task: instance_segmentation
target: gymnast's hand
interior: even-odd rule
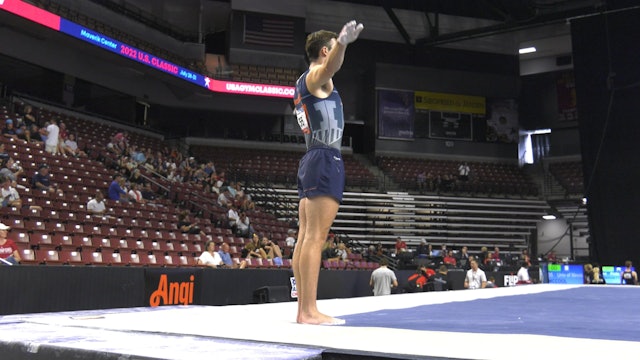
[[[358,24],[354,19],[344,25],[338,37],[337,41],[342,45],[346,45],[355,41],[364,27],[361,23]]]

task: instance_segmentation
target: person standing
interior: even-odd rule
[[[395,274],[392,270],[388,268],[388,261],[383,258],[380,262],[380,267],[372,272],[370,280],[370,286],[373,287],[373,292],[374,296],[390,295],[392,287],[397,287],[398,285],[397,279]]]
[[[517,280],[518,278],[517,284],[530,284],[532,283],[529,275],[528,268],[528,264],[524,261],[522,261],[521,266],[521,267],[517,273]]]
[[[470,263],[471,269],[467,271],[464,283],[464,288],[469,289],[474,289],[485,288],[487,285],[487,279],[485,274],[483,270],[479,269],[478,264],[476,260],[471,260]]]
[[[344,321],[321,313],[317,308],[317,291],[322,247],[338,210],[344,187],[344,167],[340,150],[344,125],[344,117],[341,98],[334,86],[332,76],[342,67],[347,45],[356,41],[364,25],[351,21],[344,25],[340,34],[324,30],[312,33],[306,38],[305,51],[310,63],[309,69],[302,74],[296,82],[294,97],[295,113],[297,120],[304,135],[307,151],[300,161],[298,170],[299,220],[298,243],[294,250],[292,265],[298,293],[298,309],[296,322],[307,324],[344,324]]]
[[[631,261],[627,260],[626,262],[625,260],[625,268],[621,274],[621,284],[626,285],[638,285],[638,277],[636,271],[633,270]]]

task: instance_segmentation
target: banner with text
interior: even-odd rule
[[[378,137],[383,138],[414,139],[414,115],[415,111],[413,98],[414,94],[412,91],[388,90],[378,90]]]
[[[483,97],[442,93],[415,91],[415,108],[433,111],[437,111],[455,113],[482,114],[483,116],[486,112],[486,99]]]

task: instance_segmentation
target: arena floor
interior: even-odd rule
[[[628,358],[632,354],[640,354],[640,315],[636,307],[640,300],[640,287],[606,286],[575,286],[543,284],[507,288],[394,295],[390,296],[324,300],[319,302],[320,311],[346,319],[346,326],[312,326],[295,324],[296,302],[230,306],[182,306],[99,310],[3,316],[0,320],[0,354],[8,359],[342,359],[541,359],[558,356],[564,360],[591,358],[603,359]]]

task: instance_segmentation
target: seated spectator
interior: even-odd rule
[[[295,245],[296,241],[295,234],[296,236],[296,231],[293,229],[289,229],[287,232],[287,236],[285,240],[287,247],[293,248]]]
[[[18,140],[18,134],[15,128],[14,127],[14,121],[11,119],[7,119],[5,123],[5,127],[2,129],[2,133],[4,137],[10,138],[14,140]]]
[[[222,258],[220,257],[219,253],[215,251],[215,244],[212,240],[208,240],[205,245],[205,249],[202,253],[198,258],[197,263],[199,265],[207,266],[212,268],[216,268],[223,264]]]
[[[187,217],[188,213],[186,211],[179,214],[177,226],[179,230],[183,233],[194,234],[198,234],[202,236],[207,236],[196,224],[190,222]]]
[[[336,245],[332,238],[330,238],[324,244],[321,256],[322,260],[331,261],[339,261],[340,259],[337,252]]]
[[[463,246],[460,251],[458,255],[458,260],[457,262],[460,267],[465,269],[468,270],[467,267],[469,263],[470,257],[468,253],[468,248],[467,246]]]
[[[88,212],[89,212],[94,215],[104,215],[106,212],[106,206],[103,193],[101,191],[97,191],[94,198],[89,200],[86,207]]]
[[[248,211],[255,210],[255,203],[252,201],[250,196],[245,193],[244,195],[240,196],[237,197],[237,199],[238,207],[244,211]]]
[[[51,178],[48,165],[44,164],[41,164],[38,171],[34,175],[32,179],[32,188],[35,189],[42,190],[46,191],[50,193],[61,192],[57,187],[57,185],[51,183]]]
[[[247,264],[246,260],[242,260],[238,263],[234,263],[229,252],[230,248],[228,244],[223,242],[220,246],[218,253],[222,260],[223,265],[221,266],[228,268],[234,268],[242,269],[246,268]]]
[[[2,197],[1,202],[1,207],[11,207],[22,208],[22,201],[18,193],[15,188],[11,187],[11,180],[3,175],[0,175],[0,187],[1,185],[0,192]]]
[[[108,189],[109,199],[120,202],[127,202],[129,201],[127,193],[123,188],[124,184],[124,180],[123,175],[118,173],[113,176],[113,179]]]
[[[593,265],[589,263],[583,265],[584,272],[583,273],[583,283],[586,284],[590,284],[593,277]]]
[[[249,217],[247,216],[245,212],[241,211],[239,214],[239,217],[236,224],[237,225],[237,229],[236,234],[239,236],[244,237],[248,237],[255,232],[252,225],[251,225]]]
[[[266,259],[267,255],[264,250],[264,249],[260,247],[259,238],[257,234],[253,234],[252,242],[246,244],[242,251],[241,256],[243,258],[249,259],[252,258],[259,258]]]
[[[425,239],[423,239],[418,246],[416,252],[417,257],[420,258],[426,258],[430,256],[430,252],[429,247]]]
[[[140,170],[136,168],[134,168],[131,173],[131,175],[129,178],[129,183],[133,184],[134,183],[141,185],[143,185],[147,183],[147,181],[142,175]]]
[[[598,267],[594,267],[593,270],[593,276],[591,280],[591,284],[600,285],[606,284],[606,281],[600,272],[600,268]]]
[[[228,207],[229,205],[233,205],[233,198],[231,198],[230,194],[227,188],[225,186],[225,189],[219,194],[218,199],[218,204],[223,207]]]
[[[236,208],[231,203],[227,205],[228,210],[227,213],[227,224],[230,229],[235,233],[237,233],[237,223],[239,220],[239,215]]]
[[[6,178],[11,181],[11,186],[15,188],[18,184],[17,183],[17,178],[22,175],[24,171],[20,164],[9,157],[9,158],[2,159],[2,167],[0,170],[0,174]]]
[[[337,246],[336,253],[338,256],[340,261],[348,261],[348,257],[349,251],[347,248],[345,243],[343,242],[339,242]]]
[[[65,152],[75,157],[87,157],[87,155],[84,151],[80,150],[76,141],[75,140],[75,135],[72,133],[70,133],[67,138],[61,146],[63,146]]]
[[[455,267],[457,264],[457,262],[454,256],[453,257],[453,252],[452,250],[448,250],[444,258],[443,259],[443,263],[446,265],[450,265]]]
[[[400,236],[396,238],[395,249],[395,253],[397,254],[407,251],[407,247],[406,242],[402,241]]]
[[[135,203],[139,203],[141,204],[146,203],[146,201],[143,196],[142,192],[139,189],[139,184],[137,183],[131,183],[131,188],[128,193],[128,196],[131,201]]]
[[[29,127],[29,131],[25,133],[25,137],[28,142],[33,143],[44,143],[44,140],[41,135],[41,131],[39,127],[35,124],[34,124]]]
[[[550,250],[546,255],[545,257],[547,262],[553,263],[557,263],[557,261],[558,261],[554,250]]]
[[[153,190],[150,182],[145,182],[141,190],[142,195],[145,200],[150,201],[156,200],[157,196],[158,196]],[[150,204],[153,205],[155,204]]]
[[[282,257],[283,258],[281,250],[279,246],[265,236],[261,239],[261,245],[263,249],[267,256],[267,259],[272,259],[274,265],[279,266],[283,265]]]
[[[0,259],[2,259],[1,263],[4,265],[16,265],[20,263],[21,259],[19,251],[17,246],[13,240],[7,238],[8,230],[10,230],[10,227],[0,222]]]

